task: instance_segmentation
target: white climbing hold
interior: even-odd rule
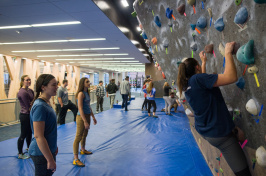
[[[258,68],[255,66],[251,66],[253,67],[249,67],[248,70],[249,73],[257,73],[258,72]]]
[[[225,57],[225,49],[222,43],[220,43],[219,46],[219,50],[221,54]]]
[[[246,107],[246,109],[249,113],[253,115],[257,115],[258,114],[258,110],[255,102],[253,99],[251,99],[247,102]]]
[[[264,147],[262,146],[260,146],[256,151],[256,160],[259,165],[263,167],[266,167],[266,151]]]

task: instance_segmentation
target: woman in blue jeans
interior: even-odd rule
[[[57,90],[58,86],[57,87],[57,82],[54,76],[50,74],[43,74],[38,77],[36,84],[36,95],[33,101],[34,102],[30,112],[30,122],[31,126],[34,136],[30,145],[29,149],[29,153],[33,161],[35,168],[35,176],[48,176],[53,174],[56,170],[56,156],[58,152],[57,141],[57,121],[55,112],[52,107],[50,103],[50,98],[56,95]]]
[[[239,144],[237,138],[233,132],[236,128],[230,115],[222,95],[219,86],[231,84],[237,81],[237,73],[232,54],[235,43],[236,42],[226,43],[225,52],[225,58],[226,62],[224,74],[206,74],[206,64],[207,58],[205,53],[201,52],[200,57],[202,64],[201,66],[195,58],[189,58],[182,62],[179,66],[177,82],[178,84],[180,95],[181,97],[183,90],[187,100],[194,112],[195,116],[195,127],[198,133],[212,145],[218,148],[222,153],[224,157],[236,176],[251,176],[244,153]]]

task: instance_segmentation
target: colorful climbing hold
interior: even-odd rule
[[[192,6],[195,4],[196,0],[187,0],[187,3]]]
[[[235,0],[235,3],[238,7],[242,2],[242,0]]]
[[[161,27],[161,23],[158,16],[155,16],[154,19],[154,21],[158,27]]]
[[[255,102],[253,99],[251,99],[247,102],[246,107],[246,109],[249,113],[253,115],[257,115],[258,114],[258,110]]]
[[[204,49],[205,53],[213,53],[213,44],[208,44],[210,45],[206,45]]]
[[[261,4],[266,3],[266,0],[254,0],[256,3]]]
[[[158,66],[158,70],[161,71],[161,66]]]
[[[162,75],[165,80],[166,78],[166,77],[163,71],[162,74]]]
[[[198,50],[197,49],[197,44],[196,43],[192,43],[190,46],[190,48],[194,51]]]
[[[172,33],[172,29],[173,23],[171,21],[168,23],[168,25],[170,28],[170,29]]]
[[[248,17],[248,12],[246,8],[245,7],[241,7],[238,11],[235,16],[234,21],[236,24],[243,24],[247,21]]]
[[[225,49],[222,43],[220,43],[219,46],[219,52],[223,55],[221,56],[225,57]]]
[[[164,43],[166,44],[163,44],[163,46],[166,50],[166,54],[168,54],[168,43]]]
[[[155,37],[153,38],[152,38],[151,42],[155,45],[157,45],[157,38]]]
[[[203,29],[204,28],[206,27],[207,23],[207,19],[203,16],[201,16],[197,21],[197,25],[198,27]]]
[[[196,24],[190,24],[190,25],[193,31],[194,29],[195,31],[196,25]]]
[[[170,10],[169,6],[166,10],[166,17],[170,19],[172,18],[173,10]]]
[[[141,34],[141,35],[143,38],[144,39],[148,39],[148,38],[145,32],[143,31]]]
[[[261,108],[259,114],[260,117],[263,109],[263,105],[262,103]]]
[[[217,19],[215,23],[214,22],[214,26],[218,31],[222,32],[224,29],[225,23],[224,25],[223,18],[222,16],[221,18]]]
[[[258,68],[254,65],[254,66],[248,68],[248,72],[251,73],[257,73],[258,72]]]
[[[243,90],[245,85],[245,81],[243,77],[240,77],[236,83],[237,87],[241,89],[242,90]]]
[[[209,14],[210,17],[212,17],[212,12],[211,8],[208,8],[207,10]]]
[[[256,151],[256,160],[259,165],[263,167],[266,167],[266,151],[264,147],[262,146],[260,146]]]
[[[130,14],[134,17],[138,16],[137,15],[136,11],[135,11]]]
[[[254,40],[250,40],[249,42],[239,48],[237,52],[237,60],[238,60],[243,63],[247,65],[252,64],[254,64],[255,60],[254,59],[254,50],[253,52],[254,44]]]
[[[185,4],[181,4],[177,9],[178,12],[182,15],[184,15],[185,11]]]
[[[142,31],[143,29],[143,27],[141,23],[140,22],[139,26]]]

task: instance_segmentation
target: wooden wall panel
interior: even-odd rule
[[[62,84],[62,82],[64,79],[65,74],[66,70],[66,66],[63,64],[60,65],[59,79],[60,84]]]
[[[73,91],[74,86],[73,85],[72,72],[73,74],[73,66],[68,66],[66,67],[67,69],[67,73],[68,87],[67,86],[68,91],[72,93]]]
[[[54,63],[53,66],[53,68],[52,73],[54,77],[55,75],[55,78],[58,82],[59,80],[59,69],[58,64]]]
[[[2,55],[0,55],[0,99],[7,99],[6,92],[5,94],[4,79],[4,63],[3,65],[4,60]]]
[[[73,65],[74,69],[74,74],[76,75],[73,76],[75,80],[74,82],[75,84],[75,93],[77,91],[79,82],[80,80],[80,67],[74,66]]]
[[[44,62],[44,65],[43,74],[51,74],[51,63],[49,62]]]
[[[13,62],[12,57],[8,56],[4,56],[5,62],[7,66],[8,70],[11,80],[11,81],[9,89],[8,98],[16,98],[19,89],[20,79],[19,77],[21,64],[21,58],[16,58],[15,62]],[[11,77],[12,75],[12,79]]]

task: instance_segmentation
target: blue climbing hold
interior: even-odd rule
[[[242,90],[243,90],[245,85],[245,81],[243,77],[240,77],[236,83],[237,87],[241,89]]]
[[[166,17],[170,19],[172,18],[172,16],[173,10],[170,10],[168,7],[166,10]]]
[[[223,18],[222,16],[221,18],[217,19],[218,20],[214,23],[214,27],[219,31],[222,32],[224,29],[225,23],[224,25]]]
[[[235,16],[234,21],[236,24],[243,24],[247,21],[248,17],[248,12],[246,8],[245,7],[241,7],[238,11]]]
[[[254,0],[256,3],[261,4],[266,3],[266,0]]]
[[[237,60],[238,60],[243,63],[247,65],[252,64],[254,64],[255,60],[254,59],[254,40],[250,40],[249,42],[239,48],[237,52]]]
[[[143,38],[144,39],[148,39],[148,38],[145,32],[143,31],[141,34],[141,35]]]
[[[206,27],[207,23],[207,19],[203,16],[201,17],[197,20],[197,25],[198,27],[203,29],[204,28]]]
[[[158,16],[155,16],[154,19],[154,21],[158,27],[161,27],[161,23]]]
[[[190,24],[190,25],[193,31],[194,29],[195,31],[196,25],[196,24]]]

